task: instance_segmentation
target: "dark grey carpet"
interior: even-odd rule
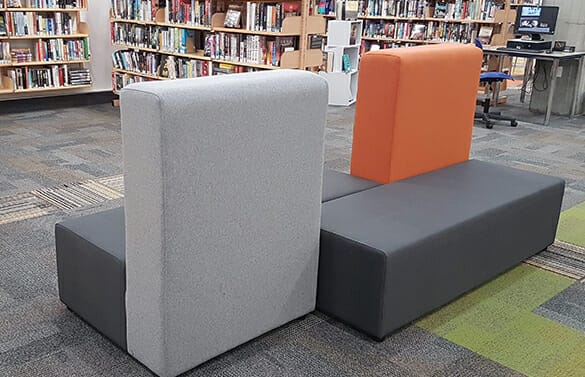
[[[135,361],[112,345],[66,309],[57,298],[53,230],[54,223],[68,215],[84,214],[120,205],[122,200],[118,199],[83,209],[61,209],[45,216],[0,225],[0,376],[150,376],[149,372]],[[381,343],[373,341],[331,319],[317,313],[304,318],[219,357],[190,372],[187,376],[483,376],[519,376],[519,374],[414,326],[406,328]],[[118,111],[107,104],[82,108],[26,113],[0,117],[0,197],[58,185],[121,173],[121,155]],[[474,131],[473,155],[478,158],[563,177],[570,182],[564,204],[566,208],[585,200],[585,155],[582,146],[585,142],[585,121],[581,118],[568,122],[556,118],[552,128],[525,124],[516,129],[500,126],[492,131],[477,127]],[[329,114],[326,135],[326,165],[339,170],[349,170],[353,108],[331,108]]]

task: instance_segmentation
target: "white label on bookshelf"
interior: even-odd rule
[[[87,11],[83,11],[79,12],[79,21],[82,22],[87,23],[87,17],[88,19]]]

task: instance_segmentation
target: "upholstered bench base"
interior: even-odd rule
[[[345,196],[363,191],[380,185],[379,183],[372,181],[356,177],[333,170],[326,169],[324,170],[323,179],[322,203],[337,199]]]
[[[126,350],[125,275],[125,242],[124,209],[118,208],[78,218],[67,220],[57,224],[55,228],[59,293],[61,301],[73,311],[120,347]]]
[[[441,306],[503,272],[550,245],[554,240],[565,183],[559,179],[472,160],[423,175],[368,190],[323,204],[318,286],[317,309],[333,316],[380,340],[396,329]]]
[[[123,207],[78,218],[66,220],[55,226],[59,290],[61,300],[74,312],[119,346],[126,349],[125,278],[125,241],[124,208]],[[325,169],[323,187],[323,202],[378,186],[378,183],[358,178],[342,173]]]

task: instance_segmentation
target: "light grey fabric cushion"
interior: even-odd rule
[[[162,377],[178,375],[209,359],[313,310],[315,303],[320,220],[324,125],[326,120],[327,86],[324,80],[308,72],[283,70],[277,71],[130,85],[121,92],[121,105],[126,197],[127,319],[127,340],[129,353]]]

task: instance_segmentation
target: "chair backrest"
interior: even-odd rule
[[[320,220],[324,130],[327,105],[327,83],[321,78],[309,72],[281,70],[277,71],[130,85],[121,92],[121,105],[125,178],[127,287],[126,298],[128,351],[160,376],[173,376],[314,309],[315,303]]]
[[[366,53],[362,58],[360,65],[351,166],[352,175],[383,183],[388,183],[420,174],[467,160],[469,155],[482,55],[482,51],[472,45],[443,44],[439,45],[383,50]]]

